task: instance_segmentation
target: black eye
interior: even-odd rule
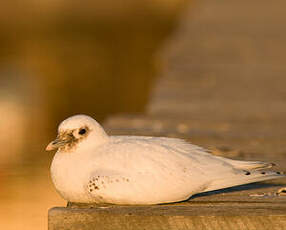
[[[80,129],[78,133],[81,135],[85,134],[86,133],[86,129],[82,128],[83,129]]]

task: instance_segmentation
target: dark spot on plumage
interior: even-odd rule
[[[95,183],[92,183],[92,185],[95,185]]]
[[[248,170],[247,172],[246,170],[245,175],[250,175],[251,174]]]
[[[262,175],[263,173],[263,175],[267,173],[265,172],[261,172]]]
[[[280,175],[281,173],[282,172],[277,172],[275,173]]]
[[[92,189],[88,190],[91,192],[94,190]]]
[[[95,186],[94,189],[99,189],[99,187],[97,186]]]

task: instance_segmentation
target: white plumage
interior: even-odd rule
[[[131,136],[108,136],[100,125],[93,118],[83,115],[77,115],[64,120],[59,126],[57,139],[48,145],[47,150],[58,149],[51,166],[51,174],[53,182],[57,190],[65,200],[72,202],[91,203],[138,204],[153,204],[174,202],[188,199],[192,195],[203,192],[225,188],[238,185],[282,177],[285,176],[276,172],[264,170],[274,165],[269,163],[248,161],[238,161],[212,155],[205,149],[176,138]]]

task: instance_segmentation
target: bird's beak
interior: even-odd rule
[[[61,147],[62,147],[68,143],[70,143],[72,140],[73,139],[71,135],[67,135],[61,136],[63,135],[59,136],[54,140],[55,141],[50,142],[46,148],[46,151],[49,151],[57,149]]]

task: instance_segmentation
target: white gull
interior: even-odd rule
[[[90,203],[137,204],[152,204],[176,202],[186,200],[195,194],[255,182],[284,177],[285,175],[265,169],[271,168],[274,164],[257,161],[239,161],[212,155],[205,149],[177,138],[132,136],[108,136],[102,127],[91,117],[84,115],[75,115],[63,121],[59,126],[57,139],[47,146],[47,150],[58,149],[51,164],[51,176],[56,189],[63,198],[69,202]]]

